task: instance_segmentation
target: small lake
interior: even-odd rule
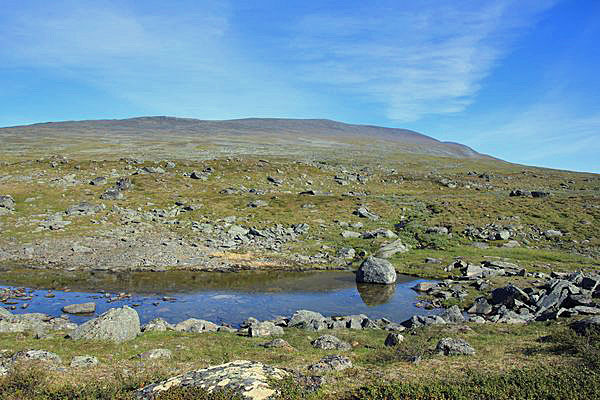
[[[400,323],[414,314],[428,314],[432,312],[415,307],[417,293],[410,288],[423,280],[412,277],[399,275],[396,285],[379,285],[357,284],[353,273],[344,271],[294,272],[249,272],[227,273],[188,272],[178,271],[159,273],[62,273],[46,270],[18,270],[0,272],[0,288],[26,287],[31,300],[12,299],[16,314],[38,312],[59,316],[64,305],[94,301],[97,306],[96,316],[110,308],[126,305],[133,306],[138,312],[143,323],[160,316],[172,324],[188,318],[197,318],[237,326],[249,316],[262,320],[271,319],[279,315],[290,316],[295,310],[304,309],[317,311],[326,316],[339,315],[365,314],[373,318],[384,317]],[[70,320],[80,323],[94,316],[72,316]],[[122,293],[130,294],[130,297],[114,300]],[[24,302],[30,305],[25,309],[20,308]],[[54,297],[46,297],[50,291]],[[0,304],[6,308],[11,305]]]

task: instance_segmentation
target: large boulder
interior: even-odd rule
[[[102,314],[98,317],[90,320],[79,326],[72,332],[68,335],[71,339],[106,340],[121,342],[133,339],[140,334],[140,321],[138,313],[133,309],[127,306],[120,308],[113,308]]]
[[[396,272],[393,266],[389,261],[371,256],[369,256],[361,265],[356,275],[356,281],[362,283],[391,284],[395,283],[396,279]]]
[[[260,400],[272,398],[278,393],[272,386],[272,381],[281,380],[290,374],[286,371],[257,362],[239,360],[232,362],[193,371],[150,385],[138,390],[135,394],[138,399],[154,399],[159,393],[164,392],[173,387],[194,387],[203,388],[210,392],[217,390],[226,390],[245,399]]]

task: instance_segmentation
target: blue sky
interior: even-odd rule
[[[353,123],[373,124],[412,129],[442,140],[459,142],[508,161],[565,169],[600,172],[600,0],[399,1],[304,1],[150,0],[141,1],[33,0],[2,0],[0,15],[0,126],[50,121],[160,115],[215,119],[254,117],[327,118]]]

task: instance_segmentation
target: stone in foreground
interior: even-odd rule
[[[193,387],[202,388],[211,393],[218,390],[230,391],[247,399],[260,400],[273,398],[277,393],[270,385],[270,380],[280,380],[289,375],[286,371],[256,362],[241,360],[193,371],[169,379],[165,381],[147,386],[137,391],[136,395],[138,399],[152,399],[160,393],[174,387]]]
[[[72,339],[107,340],[121,342],[133,339],[140,334],[140,322],[138,313],[133,309],[125,305],[124,307],[111,309],[101,315],[97,318],[90,320],[79,326],[68,336]]]
[[[468,344],[465,340],[460,339],[448,338],[443,338],[437,343],[436,348],[436,352],[447,356],[456,355],[475,355],[475,349]]]
[[[356,275],[356,281],[364,283],[389,284],[395,283],[396,279],[396,272],[392,264],[387,260],[369,256],[361,265]]]

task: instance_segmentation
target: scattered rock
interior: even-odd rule
[[[40,361],[55,364],[61,364],[62,362],[61,358],[56,354],[48,351],[42,350],[29,350],[25,351],[20,351],[16,353],[11,357],[13,362]]]
[[[137,357],[143,359],[148,360],[161,359],[159,358],[169,359],[173,356],[171,350],[162,348],[158,348],[156,349],[152,349],[137,355]]]
[[[94,185],[96,186],[103,185],[107,183],[107,179],[104,177],[96,177],[89,182],[90,185]]]
[[[348,351],[353,347],[348,343],[343,341],[336,337],[332,335],[323,335],[311,342],[312,346],[315,348],[327,350],[337,350]]]
[[[348,247],[343,247],[345,248],[341,248],[338,252],[338,256],[345,259],[353,259],[356,255],[356,250],[355,252],[354,248]]]
[[[267,321],[263,321],[265,322],[260,322],[249,326],[248,331],[250,337],[257,337],[278,336],[283,335],[284,331],[282,327],[276,326],[273,322]]]
[[[393,347],[398,345],[404,340],[404,336],[398,333],[389,333],[385,340],[384,345],[389,347]]]
[[[398,253],[404,253],[409,251],[410,247],[402,243],[403,242],[399,239],[390,243],[383,245],[376,254],[376,256],[382,258],[386,259],[391,257]]]
[[[362,234],[358,232],[350,231],[346,230],[342,232],[341,235],[344,238],[358,238],[362,237]]]
[[[143,326],[142,329],[143,332],[163,332],[169,330],[174,330],[174,326],[168,323],[168,322],[161,318],[155,318]]]
[[[279,338],[276,338],[269,342],[264,343],[259,346],[261,346],[267,348],[288,348],[292,349],[292,347],[288,342],[283,339]]]
[[[96,309],[96,304],[93,302],[87,302],[89,303],[73,304],[62,307],[62,311],[69,314],[87,314],[94,313]]]
[[[359,216],[360,217],[369,219],[373,220],[377,220],[381,217],[371,212],[365,207],[359,207],[354,213],[354,214]]]
[[[15,204],[15,202],[11,195],[0,195],[0,208],[5,208],[9,210],[14,210]]]
[[[314,373],[320,374],[335,370],[336,371],[347,369],[352,367],[352,363],[349,358],[339,355],[329,355],[324,357],[317,363],[309,366],[308,370]]]
[[[458,355],[475,355],[475,349],[463,339],[443,338],[437,343],[436,348],[436,352],[447,356]]]
[[[178,323],[175,325],[174,330],[179,332],[198,333],[211,332],[215,332],[218,330],[218,326],[212,322],[193,318],[191,318]]]
[[[99,362],[97,358],[93,356],[85,355],[81,356],[75,356],[72,360],[70,364],[71,369],[72,368],[86,368],[94,366],[99,364]]]
[[[263,200],[254,200],[248,204],[248,207],[255,208],[268,206],[268,202]]]
[[[124,198],[124,196],[121,192],[121,191],[117,189],[112,188],[107,190],[100,196],[100,199],[105,200],[120,200]]]

